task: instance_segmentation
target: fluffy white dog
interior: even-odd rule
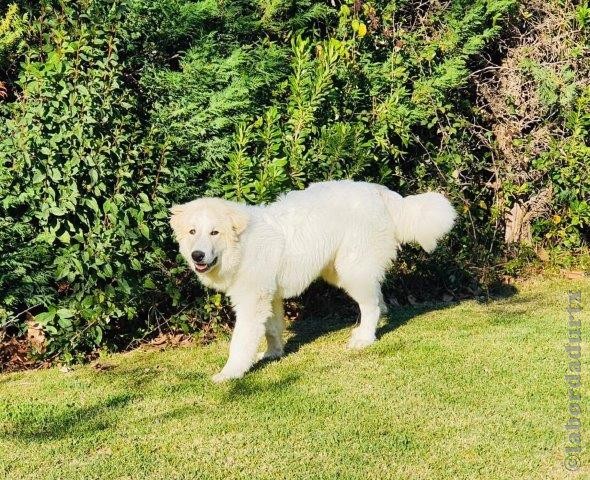
[[[385,311],[380,286],[385,273],[401,244],[416,241],[429,253],[453,225],[457,213],[442,194],[432,192],[405,197],[377,184],[348,181],[334,181],[313,184],[305,190],[289,192],[274,203],[262,206],[249,206],[217,198],[202,198],[172,208],[170,222],[180,246],[180,251],[203,285],[229,294],[236,313],[236,322],[229,349],[229,357],[223,369],[212,378],[216,382],[242,377],[253,365],[262,336],[266,335],[267,349],[262,358],[279,358],[283,353],[284,312],[282,300],[302,293],[314,279],[321,277],[331,284],[344,289],[360,306],[360,324],[353,331],[349,344],[350,348],[363,348],[373,343],[380,313]]]

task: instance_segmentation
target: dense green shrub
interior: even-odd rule
[[[493,143],[488,145],[497,157],[495,182],[499,209],[504,211],[507,243],[524,242],[572,251],[581,248],[590,223],[590,83],[589,36],[587,19],[588,4],[577,6],[570,2],[558,3],[531,0],[521,7],[522,21],[512,46],[493,75],[484,74],[476,77],[480,95],[477,100],[484,112],[485,126],[493,135]]]
[[[5,120],[0,127],[0,156],[4,159],[0,186],[1,208],[0,240],[2,252],[0,288],[4,309],[43,306],[36,319],[51,336],[48,354],[56,349],[71,352],[102,344],[104,330],[109,322],[134,318],[152,304],[150,289],[154,286],[148,274],[166,257],[162,249],[168,235],[162,230],[167,215],[162,195],[166,188],[157,178],[165,172],[156,157],[142,149],[142,131],[137,119],[136,96],[126,87],[118,53],[119,41],[114,30],[95,22],[76,7],[63,5],[56,9],[48,7],[39,13],[47,16],[33,28],[15,86],[18,90],[18,101],[3,104],[2,113]]]
[[[475,289],[503,271],[498,261],[510,251],[504,241],[524,242],[570,255],[586,248],[589,221],[589,103],[588,6],[553,2],[546,9],[535,1],[487,0],[440,2],[238,0],[233,2],[174,0],[98,0],[22,2],[0,8],[0,322],[20,332],[31,313],[50,339],[46,353],[69,359],[102,345],[113,348],[162,328],[196,329],[209,317],[222,321],[221,297],[204,293],[180,263],[166,221],[168,205],[208,193],[251,203],[271,202],[279,193],[325,179],[353,178],[380,182],[404,194],[436,188],[450,195],[461,214],[459,224],[445,245],[429,258],[409,248],[396,267],[406,274],[432,278],[449,290]],[[548,46],[544,30],[562,36],[562,43]],[[539,48],[526,48],[528,38]]]

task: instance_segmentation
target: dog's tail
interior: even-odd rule
[[[434,250],[438,241],[451,230],[457,215],[455,210],[447,198],[439,193],[431,192],[403,197],[392,191],[384,189],[383,194],[387,207],[394,223],[397,238],[401,244],[414,241],[421,245],[425,251],[430,252]]]

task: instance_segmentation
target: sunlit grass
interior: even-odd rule
[[[100,371],[86,365],[66,374],[56,369],[0,375],[0,479],[121,479],[223,478],[462,479],[568,478],[562,463],[566,441],[564,425],[567,420],[566,363],[567,290],[582,289],[585,306],[590,306],[589,281],[535,280],[517,286],[518,294],[484,303],[472,301],[391,310],[391,319],[382,328],[380,341],[362,353],[344,349],[354,318],[303,318],[291,327],[290,354],[280,361],[257,366],[245,379],[215,386],[209,379],[224,363],[228,342],[158,351],[136,351],[103,359],[114,368]],[[577,478],[588,478],[590,458],[586,449],[581,459],[585,466]],[[584,342],[584,369],[588,369],[588,342]],[[584,338],[590,338],[589,319],[585,314]],[[582,391],[587,406],[589,378]],[[590,426],[587,409],[581,421]],[[588,445],[590,430],[582,432]]]

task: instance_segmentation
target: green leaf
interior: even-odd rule
[[[43,242],[47,243],[51,245],[55,240],[56,236],[54,232],[50,231],[46,231],[41,233],[35,238],[35,241],[39,242]]]
[[[66,317],[59,317],[58,322],[59,325],[64,329],[70,329],[72,325],[72,322],[70,318]]]
[[[57,311],[57,315],[62,319],[70,318],[74,316],[75,314],[72,310],[63,308],[58,310]]]
[[[43,312],[36,315],[35,316],[35,321],[40,324],[42,325],[46,325],[54,320],[56,316],[56,309],[52,308],[50,308],[47,312]]]
[[[142,235],[147,239],[151,238],[150,237],[150,231],[146,224],[142,224],[139,224],[139,229]]]
[[[93,197],[86,199],[86,205],[90,207],[91,209],[97,213],[100,213],[100,210],[97,202],[95,198]]]
[[[70,235],[68,231],[66,231],[59,237],[59,240],[66,244],[69,244],[70,242]]]
[[[55,206],[54,206],[49,209],[49,210],[52,215],[59,216],[63,216],[66,212],[63,208]]]

